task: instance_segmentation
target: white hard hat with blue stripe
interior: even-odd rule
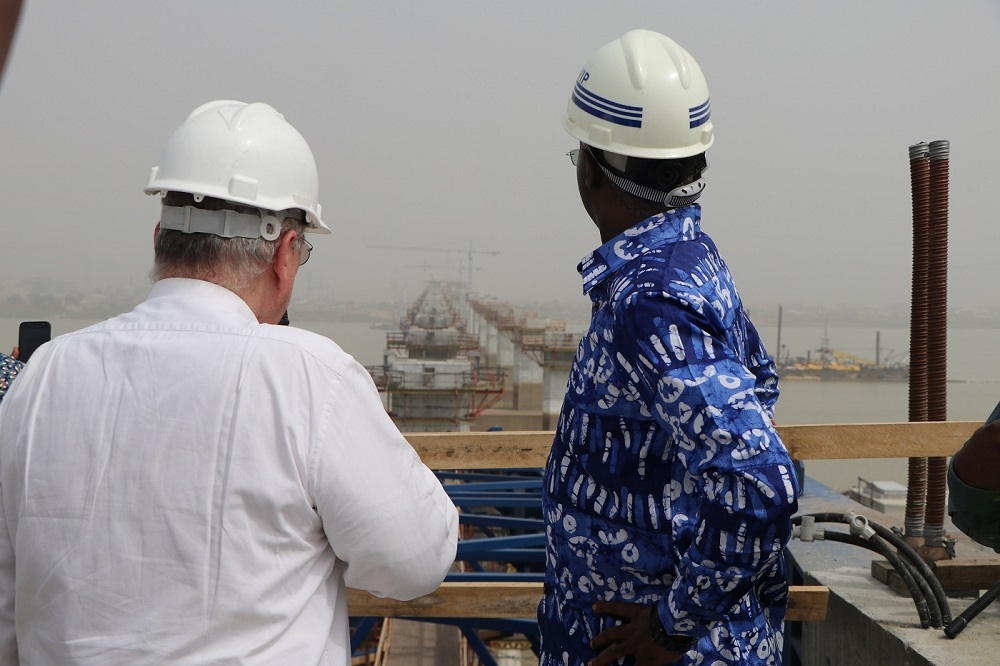
[[[564,126],[569,133],[583,143],[611,153],[647,159],[676,159],[704,153],[714,141],[708,87],[700,68],[690,54],[665,35],[646,30],[634,30],[600,48],[590,59],[578,77],[569,101]]]

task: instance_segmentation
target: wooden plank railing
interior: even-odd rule
[[[945,421],[932,422],[778,426],[778,432],[792,457],[798,461],[867,458],[945,457],[953,455],[982,423],[978,422]]]
[[[825,425],[779,425],[777,429],[791,456],[798,460],[873,458],[926,457],[951,456],[982,422],[955,422],[890,423]],[[502,432],[415,433],[405,435],[427,466],[433,469],[475,469],[544,467],[554,434],[548,431]]]
[[[902,423],[778,426],[778,431],[791,456],[798,460],[869,458],[937,457],[953,455],[981,424],[977,422],[925,422],[921,423]],[[380,599],[359,590],[348,590],[348,604],[352,615],[402,617],[505,618],[534,618],[541,593],[541,583],[444,583],[435,593],[409,602]],[[414,433],[405,435],[427,466],[433,469],[491,469],[544,467],[553,437],[550,431],[502,432]],[[825,619],[829,590],[823,586],[793,586],[790,591],[787,619],[791,621],[816,621]]]
[[[433,593],[408,602],[378,598],[366,592],[352,589],[348,590],[348,605],[351,615],[371,617],[502,618],[535,618],[542,591],[542,583],[449,583],[445,582]],[[786,620],[791,621],[821,621],[825,619],[829,593],[826,586],[791,586]]]

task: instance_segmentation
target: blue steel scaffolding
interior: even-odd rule
[[[438,471],[437,475],[460,512],[461,538],[458,545],[456,561],[466,570],[451,572],[445,580],[449,582],[543,582],[545,566],[545,543],[544,522],[541,515],[541,469],[479,470],[475,472]],[[497,666],[497,662],[482,636],[482,632],[496,632],[500,637],[523,636],[537,656],[539,644],[538,626],[534,620],[511,618],[403,618],[457,627],[483,666]],[[356,655],[361,655],[362,644],[382,618],[368,617],[353,617],[351,645]]]

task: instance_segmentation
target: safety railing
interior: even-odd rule
[[[949,456],[958,450],[980,424],[975,422],[921,422],[903,423],[778,426],[778,431],[793,459],[803,461],[828,459],[883,458]],[[445,582],[435,593],[408,602],[377,598],[359,590],[348,590],[348,606],[352,616],[421,618],[433,621],[443,618],[466,619],[484,623],[491,619],[521,621],[534,619],[542,592],[542,583],[531,576],[515,577],[498,576],[503,580],[477,580]],[[521,470],[544,467],[554,434],[546,431],[516,432],[429,433],[408,433],[407,438],[427,466],[435,470]],[[829,593],[825,586],[791,586],[787,621],[821,621],[825,619]]]

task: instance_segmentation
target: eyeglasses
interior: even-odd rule
[[[309,260],[313,247],[309,241],[304,236],[300,236],[301,243],[300,250],[300,260],[299,265],[302,266]]]
[[[569,150],[566,154],[570,159],[573,166],[577,166],[580,158],[580,154],[589,148],[585,146],[586,147]]]

